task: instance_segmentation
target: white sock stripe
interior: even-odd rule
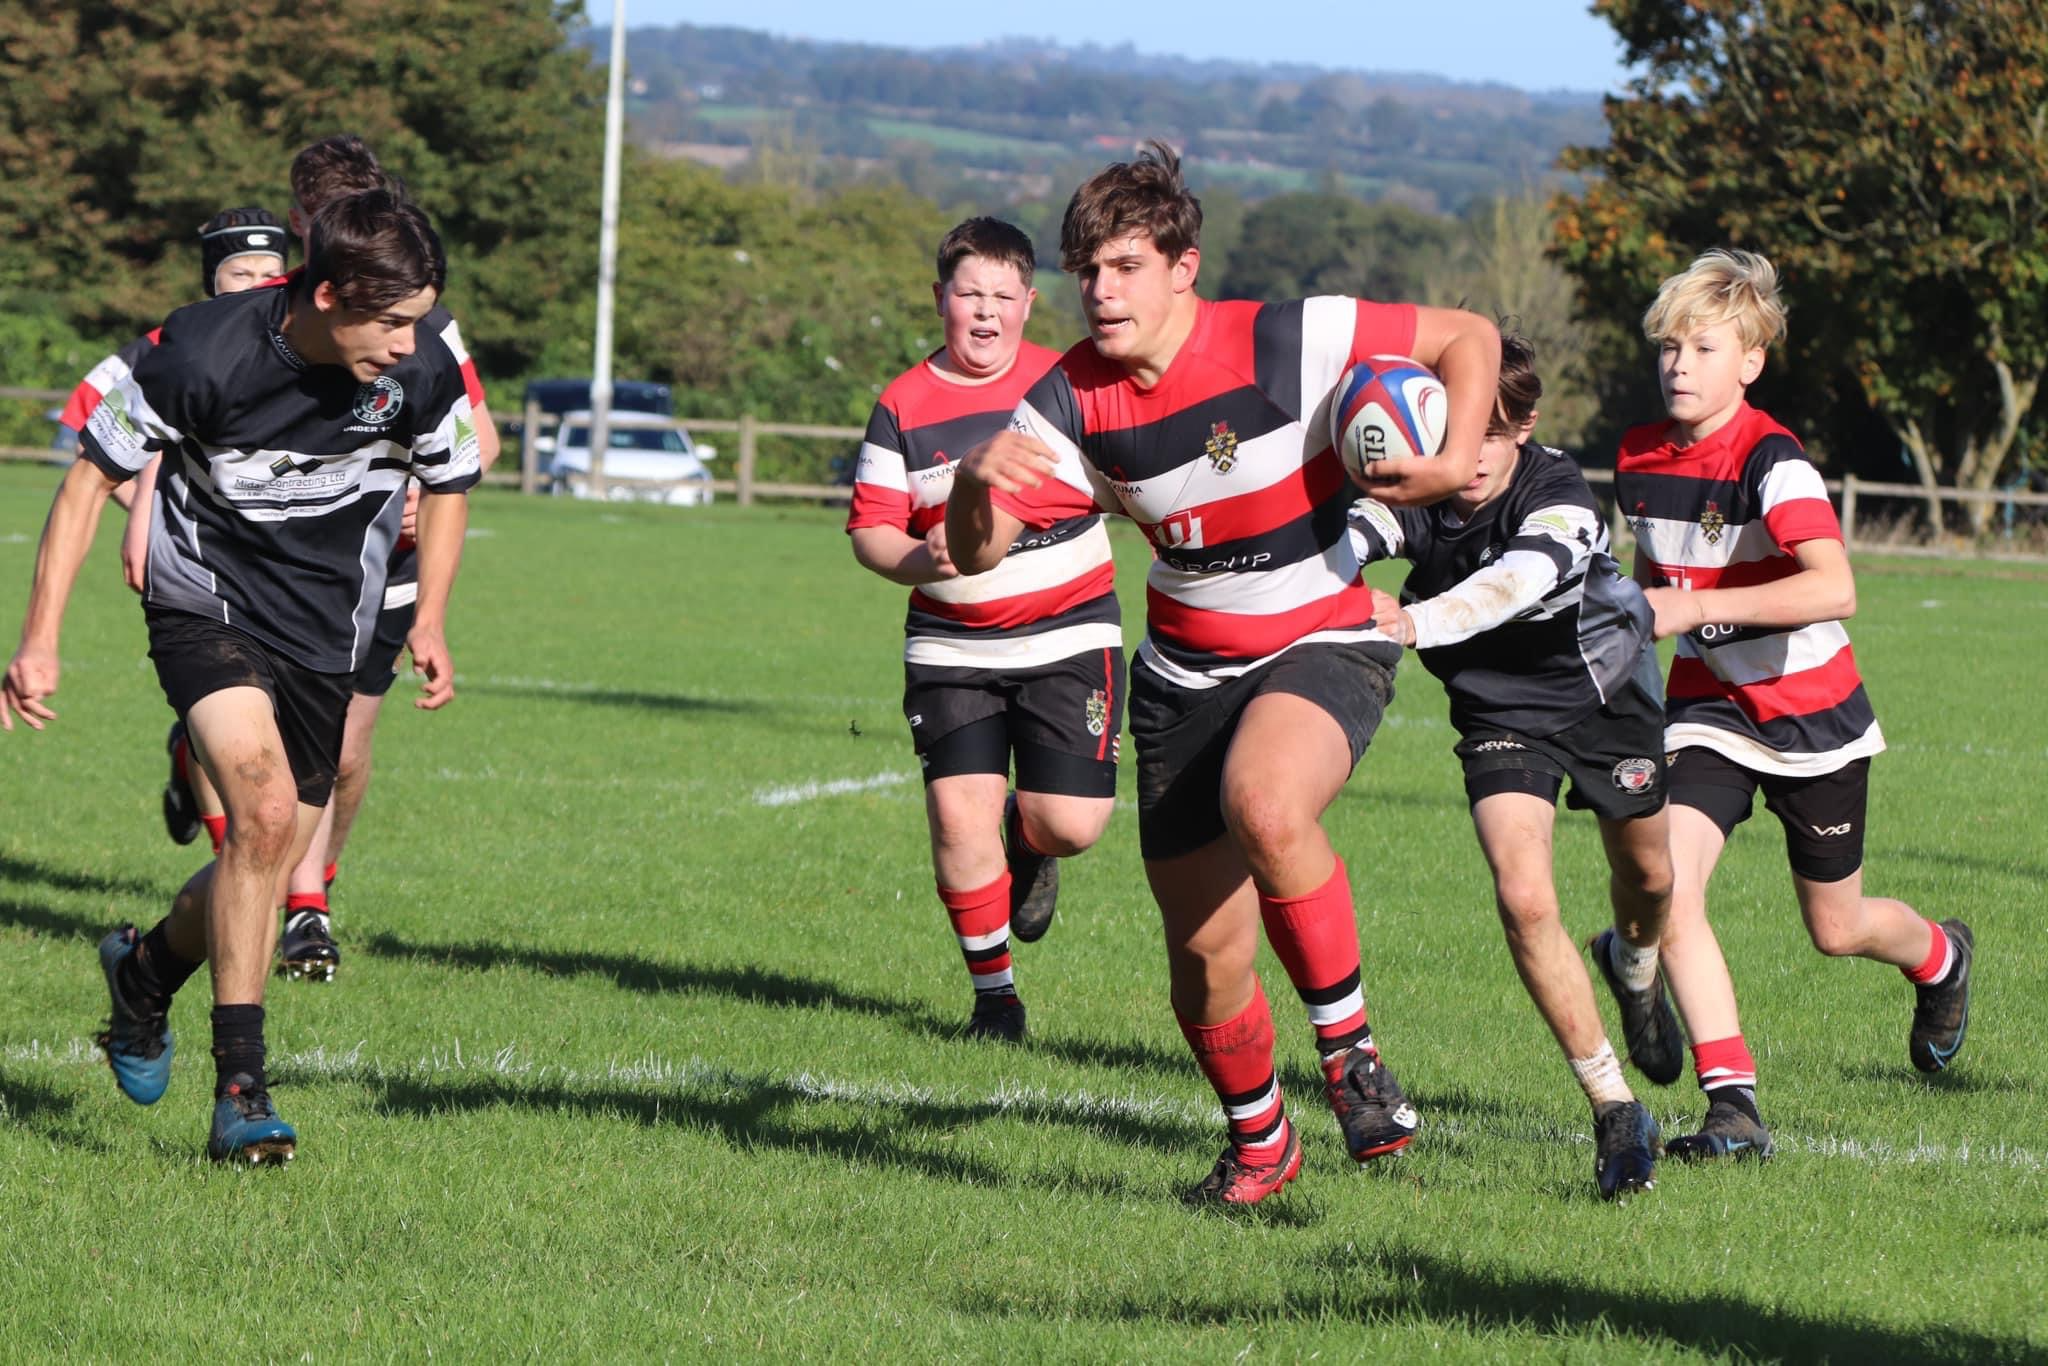
[[[1363,1013],[1364,1004],[1362,988],[1352,992],[1339,1001],[1318,1005],[1309,1005],[1307,1009],[1308,1017],[1312,1025],[1320,1026],[1336,1024]]]
[[[1014,985],[1013,970],[1007,968],[997,972],[988,974],[970,973],[974,988],[978,991],[1001,987],[1010,987]]]
[[[1224,1105],[1225,1113],[1230,1120],[1242,1122],[1254,1119],[1264,1114],[1279,1102],[1279,1087],[1276,1079],[1259,1098],[1249,1103],[1235,1106]]]
[[[976,951],[989,948],[1007,941],[1009,937],[1009,929],[1007,923],[1002,927],[987,934],[973,935],[956,935],[962,949],[968,951]]]
[[[1700,1073],[1700,1083],[1703,1089],[1707,1089],[1730,1085],[1755,1086],[1757,1076],[1753,1070],[1746,1070],[1729,1067],[1712,1067]]]

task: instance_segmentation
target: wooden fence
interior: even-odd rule
[[[764,497],[847,502],[852,494],[848,485],[763,482],[756,477],[759,439],[766,435],[841,442],[858,441],[864,434],[862,428],[762,421],[750,413],[735,419],[674,419],[675,426],[691,433],[732,434],[737,438],[732,477],[712,479],[711,489],[747,506]],[[1836,499],[1847,547],[1904,556],[2040,559],[2041,555],[1989,550],[1967,545],[1916,545],[1858,541],[1859,520],[1865,513],[1864,498],[1904,500],[1924,505],[1930,494],[1920,485],[1869,481],[1851,475],[1826,481],[1827,489]],[[539,436],[559,425],[558,419],[529,403],[524,410],[518,471],[501,469],[486,477],[490,484],[517,487],[526,494],[547,491],[549,481],[539,462]],[[2048,508],[2048,494],[2019,491],[1940,488],[1933,493],[1938,502],[2010,508]],[[68,399],[68,391],[0,386],[0,399],[56,405]],[[0,446],[0,460],[60,460],[65,457],[47,447]],[[1611,501],[1612,471],[1587,468],[1584,477]],[[1610,513],[1613,536],[1618,545],[1633,540],[1626,519],[1616,507]],[[601,458],[593,482],[602,491]]]

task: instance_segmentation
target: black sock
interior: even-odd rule
[[[165,930],[166,921],[159,921],[140,941],[136,952],[128,956],[117,970],[117,980],[123,994],[131,1000],[153,1000],[167,1002],[202,964],[185,961],[170,946]]]
[[[267,1090],[265,1074],[264,1009],[261,1005],[238,1005],[217,1005],[212,1009],[213,1053],[216,1063],[216,1097],[224,1095],[229,1083],[238,1076],[247,1076],[254,1085],[244,1089]]]
[[[1754,1122],[1761,1125],[1760,1113],[1757,1107],[1753,1088],[1737,1086],[1715,1087],[1707,1092],[1708,1102],[1722,1101],[1732,1105]]]

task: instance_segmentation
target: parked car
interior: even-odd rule
[[[512,415],[506,425],[511,433],[524,439],[524,416],[526,403],[536,404],[542,414],[558,418],[574,412],[588,412],[591,408],[591,381],[586,378],[554,378],[529,381],[524,392],[520,411]],[[613,388],[613,411],[631,411],[671,416],[674,410],[672,389],[669,385],[641,380],[615,380]],[[534,442],[536,454],[544,459],[556,445],[555,429],[545,426]]]
[[[615,409],[612,413],[603,470],[606,497],[614,500],[663,502],[681,506],[703,505],[712,502],[711,473],[705,462],[712,454],[710,447],[699,448],[673,418],[657,414]],[[554,451],[549,470],[552,492],[580,498],[594,497],[589,481],[591,413],[585,409],[562,414],[561,442]]]

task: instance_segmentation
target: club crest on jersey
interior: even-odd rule
[[[1700,518],[1700,526],[1707,542],[1711,544],[1717,544],[1725,528],[1725,519],[1716,502],[1709,500]]]
[[[1088,733],[1094,737],[1101,737],[1106,729],[1109,707],[1108,696],[1101,688],[1092,691],[1085,705],[1085,722]]]
[[[1638,542],[1647,544],[1651,531],[1650,520],[1647,516],[1646,503],[1639,500],[1634,509],[1635,515],[1630,522],[1632,533]]]
[[[1226,474],[1235,466],[1238,438],[1225,421],[1219,421],[1212,425],[1209,436],[1204,447],[1204,453],[1217,473]]]
[[[380,375],[373,381],[359,386],[351,409],[358,421],[369,424],[387,424],[396,418],[404,405],[404,391],[399,382],[387,375]]]
[[[1622,760],[1615,766],[1612,776],[1614,784],[1618,790],[1632,795],[1646,792],[1655,784],[1657,768],[1653,759],[1639,757]]]

